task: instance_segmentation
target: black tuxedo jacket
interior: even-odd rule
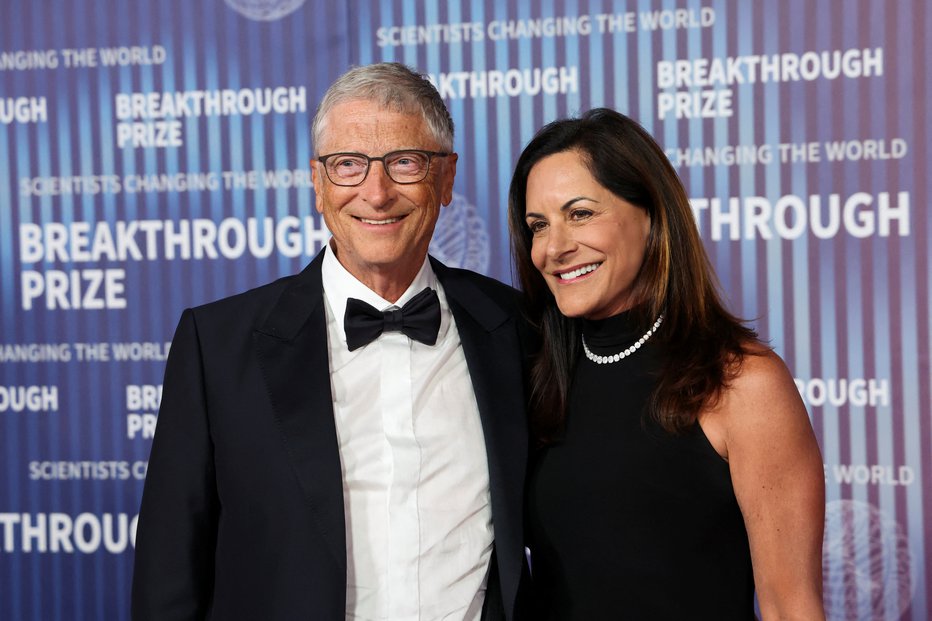
[[[218,302],[185,311],[180,320],[167,363],[161,405],[138,522],[132,601],[133,619],[180,619],[343,620],[345,616],[346,560],[342,473],[331,400],[325,313],[321,279],[322,253],[299,274]],[[432,266],[446,293],[461,340],[479,409],[487,451],[495,543],[488,598],[508,620],[516,615],[519,585],[524,574],[522,498],[528,443],[525,416],[523,359],[515,290],[496,281],[468,271],[447,268],[432,258]]]

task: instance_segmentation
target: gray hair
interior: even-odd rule
[[[351,68],[336,80],[325,93],[318,106],[313,120],[311,134],[315,155],[319,155],[318,148],[327,124],[327,117],[334,107],[343,103],[362,100],[374,102],[392,112],[420,115],[424,118],[430,132],[444,151],[453,152],[454,126],[451,116],[434,85],[423,75],[400,63],[386,62]]]

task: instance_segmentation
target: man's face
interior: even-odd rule
[[[377,281],[413,279],[425,258],[441,206],[451,203],[455,171],[456,155],[432,158],[428,175],[423,181],[405,185],[397,184],[387,175],[382,162],[372,162],[365,180],[359,186],[347,187],[332,184],[322,163],[312,159],[312,178],[316,196],[316,205],[333,237],[333,245],[339,262],[361,282],[370,286]],[[420,116],[387,111],[371,101],[358,100],[336,105],[327,116],[321,143],[317,147],[318,156],[347,151],[377,157],[393,151],[408,149],[440,151],[440,146],[431,135],[425,122]]]

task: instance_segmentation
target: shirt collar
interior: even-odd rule
[[[322,281],[325,299],[333,315],[340,333],[345,343],[344,320],[347,298],[355,298],[361,300],[380,310],[385,310],[392,307],[400,308],[415,295],[427,287],[437,290],[441,298],[442,307],[446,306],[444,297],[438,286],[437,279],[427,256],[414,279],[398,300],[393,303],[386,300],[377,294],[353,276],[338,260],[328,244],[325,250],[321,268]],[[445,331],[443,326],[441,332]]]

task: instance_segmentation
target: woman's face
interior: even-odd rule
[[[547,283],[561,312],[567,316],[600,319],[618,314],[632,306],[631,289],[643,261],[651,223],[647,211],[618,197],[599,184],[588,170],[579,151],[566,151],[546,157],[533,166],[528,177],[526,192],[526,223],[532,233],[531,259]]]

